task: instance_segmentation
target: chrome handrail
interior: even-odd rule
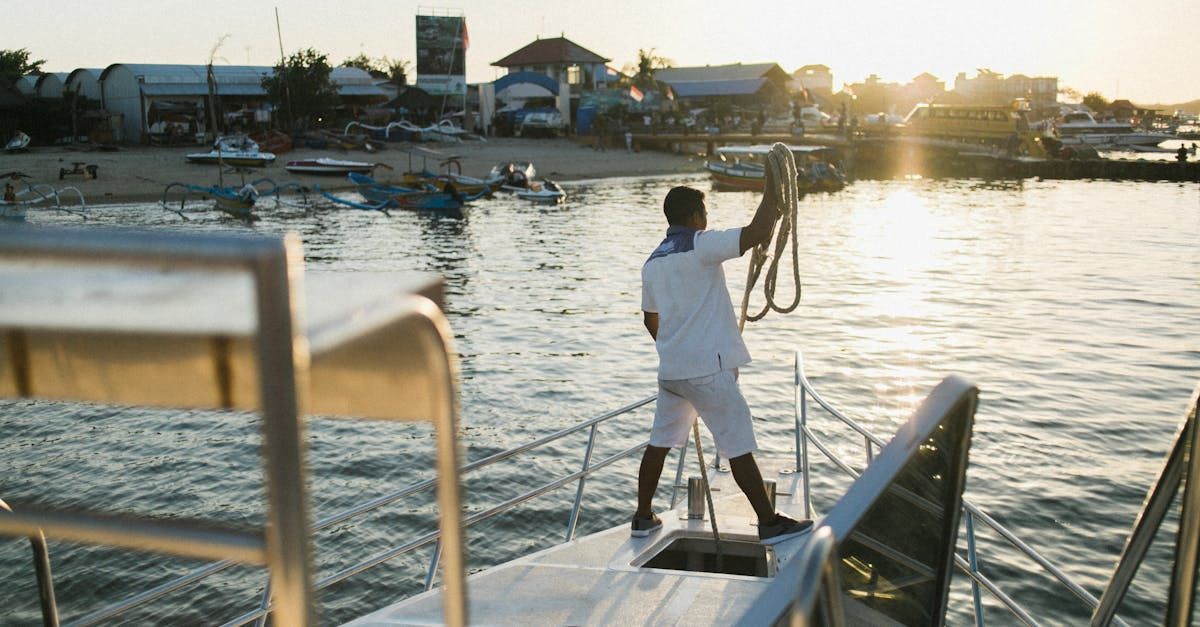
[[[565,486],[576,480],[580,480],[620,460],[632,456],[647,445],[643,442],[608,457],[592,465],[586,470],[580,470],[557,479],[487,509],[463,518],[463,529],[467,528],[506,512],[523,503]],[[363,561],[317,581],[313,589],[319,591],[399,556],[439,541],[440,531],[434,530],[404,544],[375,555]],[[242,625],[264,616],[269,612],[269,608],[261,608],[242,615],[224,624],[228,627]],[[438,566],[439,552],[435,550],[429,568],[429,572],[435,572]],[[431,578],[426,581],[428,589]]]
[[[465,518],[463,522],[464,528],[509,510],[524,502],[575,481],[580,482],[568,524],[568,541],[573,537],[583,499],[586,478],[605,467],[642,449],[645,442],[598,462],[590,462],[598,425],[639,409],[653,402],[657,397],[652,395],[515,447],[491,455],[462,466],[459,473],[460,477],[590,428],[583,468],[484,511]],[[233,561],[225,560],[196,569],[151,589],[96,610],[69,624],[74,625],[93,625],[112,618],[198,582],[235,565]],[[319,520],[312,525],[311,531],[315,533],[343,523],[415,494],[429,490],[437,485],[437,478],[433,478],[411,484]],[[387,561],[436,542],[440,544],[440,531],[433,531],[401,545],[382,552],[314,583],[314,591],[321,590]],[[272,607],[266,603],[231,620],[225,625],[241,625],[266,616]],[[440,561],[439,551],[435,550],[425,577],[425,588],[430,590]],[[686,453],[686,447],[680,452],[680,462],[676,480],[678,485]]]
[[[1016,617],[1027,624],[1036,625],[1036,621],[1027,610],[1005,593],[998,586],[979,571],[976,550],[975,523],[980,521],[999,535],[1012,547],[1032,560],[1089,607],[1089,611],[1095,610],[1099,603],[1098,599],[1073,581],[1060,569],[980,508],[964,498],[962,504],[968,544],[968,558],[964,559],[956,554],[955,563],[971,580],[974,611],[977,626],[984,624],[979,586],[988,590]],[[798,350],[795,355],[796,419],[803,453],[798,455],[799,471],[802,475],[804,510],[810,518],[813,513],[809,479],[810,469],[806,443],[811,442],[831,462],[853,478],[859,473],[821,441],[808,425],[807,399],[811,397],[819,406],[839,421],[864,438],[867,464],[871,462],[874,447],[882,447],[884,443],[868,429],[835,408],[816,391],[804,372],[802,354]],[[1114,620],[1118,625],[1127,625],[1119,617]]]
[[[416,369],[426,376],[421,392],[423,415],[397,416],[370,405],[357,406],[342,399],[322,399],[353,414],[362,410],[370,418],[429,420],[436,426],[437,500],[446,547],[444,620],[455,625],[466,624],[465,575],[458,478],[456,367],[443,314],[430,300],[414,295],[380,308],[356,327],[329,327],[307,337],[294,331],[302,317],[293,304],[300,294],[302,258],[298,237],[291,235],[249,238],[213,235],[23,229],[19,232],[0,233],[0,258],[111,263],[124,268],[164,268],[236,273],[250,280],[251,295],[246,308],[253,320],[244,337],[253,349],[249,373],[257,375],[247,408],[257,410],[262,418],[262,449],[267,507],[264,526],[248,531],[202,521],[157,519],[144,515],[112,515],[99,512],[21,507],[16,513],[0,516],[0,535],[46,534],[53,538],[218,561],[194,573],[103,609],[100,614],[131,608],[227,568],[234,562],[267,566],[277,623],[291,625],[315,624],[310,533],[301,412],[309,395],[310,342],[344,358],[336,342],[347,342],[383,328],[410,343],[420,359]],[[233,408],[227,354],[216,359],[215,389],[194,397],[164,399],[134,385],[120,390],[35,386],[27,346],[28,328],[46,331],[7,310],[7,320],[15,325],[6,332],[8,366],[17,373],[4,395],[134,404]],[[144,320],[121,331],[116,336],[127,337],[144,332]],[[63,332],[61,326],[50,325],[50,332]]]
[[[40,531],[29,536],[39,595],[44,627],[57,627],[59,622],[48,547],[44,534]],[[0,512],[12,513],[12,509],[4,500],[0,498]]]

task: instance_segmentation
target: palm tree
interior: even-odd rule
[[[672,67],[675,63],[670,59],[655,55],[655,48],[648,49],[639,49],[637,68],[631,80],[632,84],[643,89],[659,90],[660,82],[654,79],[655,70]]]

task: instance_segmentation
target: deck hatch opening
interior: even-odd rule
[[[766,546],[756,542],[729,540],[722,540],[721,545],[723,556],[720,570],[717,566],[715,543],[711,537],[703,538],[682,537],[675,539],[652,557],[639,566],[643,567],[694,572],[702,572],[761,577],[772,577],[775,572],[773,554],[768,551]]]

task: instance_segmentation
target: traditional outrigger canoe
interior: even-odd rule
[[[429,186],[421,188],[400,187],[377,182],[371,177],[363,174],[351,173],[347,177],[358,186],[356,190],[363,198],[365,202],[357,202],[338,197],[324,190],[318,189],[323,196],[336,203],[354,208],[383,211],[390,209],[403,209],[441,212],[461,218],[464,205],[489,193],[485,191],[474,194],[464,194],[449,184],[440,190]]]
[[[86,209],[86,203],[82,192],[77,188],[72,186],[56,188],[48,184],[31,183],[29,175],[16,171],[0,174],[0,180],[12,181],[4,183],[4,196],[0,196],[0,220],[23,221],[26,217],[27,210],[33,208],[59,210],[86,218],[86,214],[80,212]],[[62,198],[73,196],[78,199],[78,206],[65,206]],[[12,182],[24,181],[24,186],[19,190],[14,187]]]
[[[165,187],[160,204],[166,209],[176,213],[187,220],[184,214],[188,200],[195,197],[214,200],[217,209],[237,218],[250,221],[259,219],[253,212],[259,200],[268,197],[274,197],[278,203],[282,194],[291,190],[302,195],[302,202],[307,203],[307,188],[294,182],[276,183],[268,178],[260,178],[239,186],[228,186],[222,185],[208,186],[174,182]],[[168,203],[168,197],[174,192],[182,192],[179,201],[179,210],[173,209]]]

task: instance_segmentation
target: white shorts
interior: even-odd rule
[[[719,454],[727,460],[758,450],[751,421],[751,412],[731,370],[723,370],[715,374],[684,380],[660,380],[654,421],[649,442],[652,447],[671,448],[683,446],[691,436],[692,427],[698,414],[713,435]]]

